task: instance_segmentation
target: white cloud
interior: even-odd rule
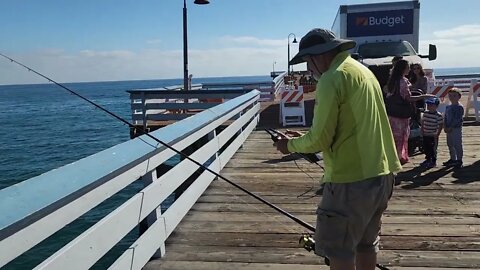
[[[129,51],[103,51],[85,50],[75,53],[70,53],[60,50],[52,50],[20,55],[10,55],[15,59],[57,81],[62,82],[100,81],[125,80],[181,78],[183,74],[183,54],[181,50],[172,50],[168,51],[156,49],[148,49],[137,52]],[[286,70],[287,60],[286,44],[282,46],[244,47],[231,47],[218,49],[194,50],[189,50],[189,70],[196,78],[201,77],[262,75],[268,76],[272,70],[275,62],[275,70]],[[7,61],[0,60],[0,84],[45,83],[45,80]]]
[[[80,57],[94,58],[98,58],[102,59],[107,58],[115,59],[116,58],[131,58],[136,56],[136,54],[132,52],[124,50],[103,51],[86,50],[82,50],[79,54]]]
[[[434,36],[441,38],[451,38],[460,37],[479,36],[480,34],[480,25],[474,24],[476,25],[464,25],[458,26],[450,29],[438,31],[433,32]]]
[[[59,82],[106,81],[118,80],[155,79],[182,78],[183,74],[183,50],[164,50],[151,48],[138,51],[119,50],[103,51],[97,51],[88,49],[73,53],[67,52],[61,49],[48,49],[38,52],[11,56],[16,59]],[[223,36],[215,44],[220,44],[220,47],[201,50],[189,50],[189,72],[198,78],[199,77],[263,75],[268,76],[274,67],[277,71],[287,69],[287,39],[263,39],[245,36]],[[0,84],[31,83],[44,83],[45,80],[26,71],[8,62],[0,60]],[[291,46],[291,58],[298,49],[297,43]],[[301,64],[293,69],[306,69]]]
[[[75,53],[67,52],[62,49],[49,48],[39,52],[11,55],[16,59],[46,75],[61,82],[128,80],[181,78],[183,74],[183,54],[181,49],[176,50],[145,49],[137,51],[122,50],[100,51],[86,49]],[[196,77],[234,76],[257,75],[268,75],[275,65],[275,70],[287,70],[287,39],[264,39],[246,36],[223,36],[215,43],[220,47],[201,50],[189,50],[189,72]],[[433,39],[420,41],[420,53],[427,54],[428,50],[428,44],[436,44],[438,49],[438,59],[426,64],[432,67],[467,67],[479,66],[480,52],[480,25],[464,25],[441,31],[435,32]],[[16,66],[8,61],[0,59],[0,84],[29,83],[43,83],[45,80]],[[291,58],[298,51],[298,44],[293,44],[291,48]],[[305,69],[304,65],[293,66],[295,70]]]
[[[435,67],[451,68],[458,67],[476,67],[480,66],[478,59],[480,59],[480,38],[480,25],[461,25],[449,29],[433,32],[434,39],[428,40],[424,40],[420,42],[420,53],[424,54],[428,54],[428,44],[436,44],[438,55],[437,59],[428,65]]]
[[[463,42],[468,43],[474,43],[478,45],[480,45],[480,33],[479,35],[466,37],[462,39]]]
[[[151,39],[153,40],[148,40],[147,39],[146,44],[152,45],[161,44],[162,42],[162,40],[160,39]]]
[[[282,39],[262,39],[254,37],[248,36],[241,36],[237,37],[231,36],[225,36],[218,39],[223,43],[229,45],[246,45],[251,47],[256,46],[269,46],[276,47],[285,46],[286,43],[287,45],[287,41]]]

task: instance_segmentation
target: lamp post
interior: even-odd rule
[[[290,33],[287,38],[287,42],[288,52],[287,57],[288,55],[287,60],[287,74],[290,74],[290,63],[289,65],[290,57],[290,37],[292,34],[294,38],[292,42],[293,43],[297,43],[296,37],[294,33]]]
[[[183,52],[184,68],[183,66],[184,74],[183,78],[184,80],[184,91],[187,91],[189,83],[188,82],[188,54],[187,23],[187,13],[186,0],[184,0],[183,3]],[[209,0],[195,0],[194,3],[200,5],[209,4]],[[184,102],[188,104],[188,99],[185,99]]]

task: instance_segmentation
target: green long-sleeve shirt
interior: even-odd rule
[[[328,70],[321,77],[316,86],[316,100],[312,125],[308,132],[302,136],[289,141],[288,150],[292,152],[308,153],[323,152],[325,167],[324,182],[346,183],[354,182],[373,177],[383,175],[401,170],[401,166],[397,157],[395,145],[386,111],[380,86],[372,72],[367,68],[349,56],[348,52],[342,52],[334,58]]]

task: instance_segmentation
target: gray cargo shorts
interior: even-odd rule
[[[394,178],[393,174],[371,178],[356,182],[343,184],[335,183],[325,183],[322,199],[317,210],[317,220],[315,238],[315,254],[337,259],[346,260],[354,259],[356,252],[378,252],[381,226],[381,218],[383,213],[386,209],[393,192]]]

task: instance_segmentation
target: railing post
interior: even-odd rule
[[[151,213],[142,221],[140,221],[139,228],[139,234],[142,235],[152,224],[156,222],[161,215],[161,206],[159,206],[156,210]],[[151,184],[158,179],[157,174],[157,170],[155,169],[142,176],[142,182],[144,183],[144,187],[145,187]],[[154,258],[159,258],[165,255],[165,242],[161,242],[159,248],[152,257]]]
[[[471,83],[472,103],[474,110],[475,118],[475,122],[479,122],[480,120],[480,101],[478,100],[479,98],[479,91],[474,89],[477,87],[477,83],[478,83],[477,79],[473,79]],[[467,103],[469,102],[471,101],[467,101]]]
[[[218,142],[217,134],[216,133],[216,129],[215,129],[209,133],[208,134],[208,141],[215,140],[216,140],[217,150],[215,153],[215,155],[210,158],[207,164],[209,165],[214,162],[218,162],[219,158],[219,154],[220,148]],[[217,178],[219,177],[215,177],[215,181]]]
[[[145,93],[143,90],[141,93],[142,110],[143,129],[145,131],[146,131],[147,125],[146,108],[146,102]]]

